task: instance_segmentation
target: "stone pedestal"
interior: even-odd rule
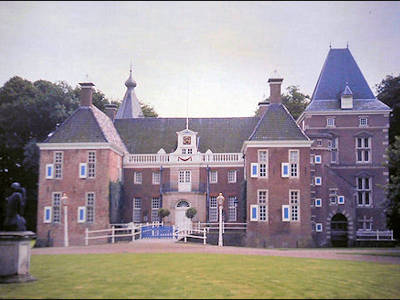
[[[0,283],[19,283],[37,280],[29,274],[30,265],[31,247],[30,242],[35,237],[35,233],[28,231],[17,231],[13,232],[0,232]]]

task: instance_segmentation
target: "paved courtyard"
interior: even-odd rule
[[[174,242],[170,240],[137,240],[133,242],[122,242],[114,244],[93,245],[85,246],[73,246],[66,248],[62,247],[40,248],[36,248],[32,249],[32,255],[51,254],[85,254],[108,253],[202,253],[252,255],[279,256],[307,258],[328,259],[333,259],[374,262],[394,264],[400,264],[400,256],[357,255],[352,253],[395,253],[400,254],[400,249],[396,248],[388,249],[371,248],[365,249],[352,249],[348,248],[326,249],[268,249],[226,246],[222,247],[192,243]]]

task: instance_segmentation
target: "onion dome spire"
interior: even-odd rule
[[[132,76],[132,62],[130,65],[130,74],[128,79],[126,80],[125,85],[128,88],[135,88],[137,84],[136,83],[133,79]]]

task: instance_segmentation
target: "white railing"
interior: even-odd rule
[[[193,238],[201,239],[203,240],[203,244],[206,245],[207,235],[207,231],[205,228],[201,230],[195,229],[185,229],[181,230],[177,229],[174,234],[174,236],[176,239],[178,241],[183,239],[186,244],[187,240],[188,237]],[[195,235],[195,233],[197,233],[201,235]]]
[[[247,226],[247,223],[226,222],[225,222],[222,222],[222,231],[229,230],[246,230]],[[210,223],[196,222],[198,223],[194,223],[194,228],[198,230],[206,229],[208,233],[211,230],[219,230],[219,223],[217,222],[208,222]]]
[[[124,157],[124,164],[127,165],[159,164],[186,163],[231,163],[244,162],[242,153],[217,153],[205,154],[199,153],[191,155],[180,155],[175,153],[173,154],[129,154]]]
[[[393,241],[393,231],[391,230],[382,231],[376,230],[377,231],[367,230],[357,230],[356,235],[356,240],[359,241],[389,241],[387,240]]]
[[[141,228],[144,226],[163,226],[163,222],[153,222],[151,223],[126,223],[110,224],[110,228],[106,229],[96,230],[88,230],[88,228],[85,229],[85,245],[88,246],[89,240],[100,239],[107,239],[111,238],[111,243],[115,243],[115,239],[119,237],[131,237],[133,242],[137,234],[141,239]],[[125,231],[128,233],[123,233]]]

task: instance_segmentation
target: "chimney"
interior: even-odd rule
[[[114,104],[109,104],[105,105],[105,112],[108,117],[113,121],[114,121],[116,114],[117,110],[117,106]]]
[[[276,71],[274,71],[273,77],[268,79],[268,82],[270,86],[270,97],[269,99],[271,104],[276,103],[281,103],[281,85],[283,80],[284,79],[280,77]]]
[[[89,82],[84,82],[86,83],[79,83],[80,87],[81,85],[80,102],[80,106],[91,106],[92,104],[92,97],[94,84]]]

